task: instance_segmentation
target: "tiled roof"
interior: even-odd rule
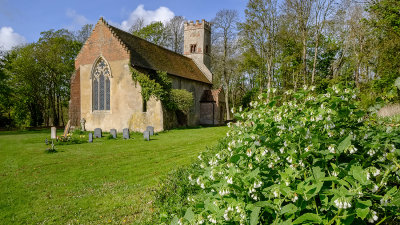
[[[111,31],[128,49],[131,55],[131,62],[135,68],[135,66],[158,71],[164,71],[169,74],[210,84],[210,82],[192,59],[147,41],[143,39],[121,30],[108,24],[104,21],[105,24],[109,27]]]

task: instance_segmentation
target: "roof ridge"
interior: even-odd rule
[[[106,22],[104,23],[106,23],[108,27],[113,28],[130,35],[134,37],[142,40],[150,44],[158,47],[168,51],[174,54],[184,57],[188,59],[192,59],[182,54],[178,53],[163,46],[159,45],[158,45],[147,40],[143,38],[138,36],[125,31],[121,29],[114,26],[110,25]]]

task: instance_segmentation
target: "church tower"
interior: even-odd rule
[[[188,57],[193,59],[193,60],[199,67],[209,80],[212,82],[212,75],[210,71],[211,63],[211,24],[203,19],[200,23],[198,19],[195,24],[193,21],[185,22],[184,25],[184,55]]]

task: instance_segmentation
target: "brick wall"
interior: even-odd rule
[[[80,102],[81,104],[80,97],[80,72],[79,67],[72,76],[71,79],[70,88],[70,92],[69,113],[69,119],[71,122],[71,126],[79,126],[80,124]]]
[[[82,48],[75,61],[75,68],[77,69],[80,65],[93,64],[96,59],[101,55],[108,61],[122,60],[130,58],[129,52],[125,49],[123,44],[114,36],[108,27],[104,20],[100,19],[97,23],[92,33]]]

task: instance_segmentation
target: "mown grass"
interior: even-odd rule
[[[44,151],[49,147],[44,144],[44,139],[50,137],[50,130],[23,132],[0,132],[0,224],[122,224],[143,223],[147,221],[151,215],[151,190],[160,178],[176,167],[188,165],[202,151],[208,146],[216,145],[218,139],[225,135],[227,128],[221,127],[209,128],[175,130],[164,132],[157,135],[149,142],[144,141],[141,134],[133,134],[131,140],[122,140],[122,135],[118,133],[118,139],[112,141],[106,138],[95,139],[93,143],[70,145],[56,145],[57,153],[49,154]]]

